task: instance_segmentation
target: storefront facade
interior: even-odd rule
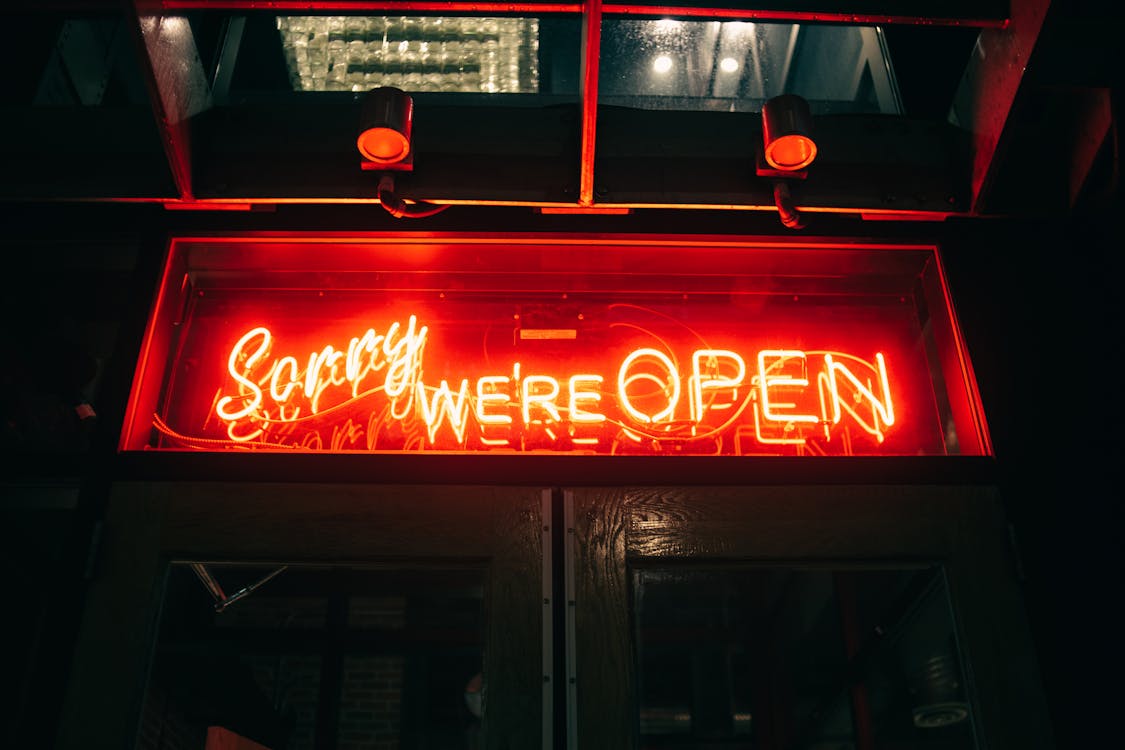
[[[8,446],[21,462],[7,483],[16,557],[37,562],[18,590],[31,610],[12,737],[54,747],[482,748],[985,748],[1069,746],[1081,732],[1070,722],[1075,671],[1060,665],[1072,573],[1103,558],[1076,557],[1073,518],[1104,512],[1090,497],[1113,396],[1093,393],[1086,362],[1103,336],[1117,196],[1113,86],[1052,122],[1029,124],[1028,104],[1052,79],[1011,72],[1058,47],[1070,18],[1047,3],[912,4],[906,13],[863,2],[841,15],[818,8],[645,7],[601,4],[187,3],[14,13],[53,47],[15,134],[5,205],[24,283],[10,292]],[[65,109],[105,136],[84,177],[57,179],[66,162],[46,146],[48,114]],[[811,103],[811,138],[799,164],[765,156],[777,128],[761,109],[784,93]],[[1077,133],[1060,167],[1032,179],[1024,158],[1038,134]],[[373,122],[366,90],[394,87],[394,111]],[[101,50],[101,94],[87,74]]]

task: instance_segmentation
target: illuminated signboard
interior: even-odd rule
[[[122,448],[209,451],[452,452],[703,455],[931,455],[986,453],[987,440],[932,248],[782,247],[747,243],[660,239],[428,238],[383,237],[343,241],[312,238],[181,240],[174,242],[134,389]]]

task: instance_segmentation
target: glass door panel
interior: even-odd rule
[[[631,570],[639,704],[639,735],[641,748],[731,747],[744,748],[790,747],[971,749],[976,747],[944,575],[940,566],[871,570],[837,568],[769,567],[733,565],[644,565]]]

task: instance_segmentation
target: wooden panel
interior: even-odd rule
[[[576,712],[577,740],[573,747],[595,750],[625,750],[633,747],[633,728],[636,722],[633,653],[628,606],[629,598],[626,565],[626,533],[629,512],[624,491],[577,491],[574,496],[575,572],[575,622],[577,661],[577,705],[570,708]]]
[[[156,631],[162,575],[158,543],[164,508],[149,501],[141,486],[120,487],[109,505],[102,540],[102,554],[88,592],[68,688],[66,692],[56,748],[67,750],[98,746],[132,748],[135,729],[138,720],[153,639]]]
[[[454,486],[370,486],[366,485],[199,483],[185,482],[169,487],[154,483],[145,486],[168,507],[168,520],[163,530],[161,547],[169,558],[218,561],[226,559],[275,561],[279,562],[388,559],[400,556],[481,559],[492,556],[496,544],[508,544],[498,529],[514,523],[509,519],[530,511],[538,516],[537,504],[527,505],[535,492],[527,490]]]
[[[1027,625],[1023,598],[1014,576],[1015,562],[1008,543],[1008,527],[998,502],[973,504],[958,516],[951,550],[946,561],[946,575],[954,610],[970,694],[974,697],[974,709],[982,748],[1050,748],[1054,746],[1048,706],[1043,690],[1033,642]]]
[[[482,728],[486,748],[535,748],[541,740],[542,704],[542,652],[541,559],[540,504],[541,490],[529,490],[517,495],[512,490],[478,489],[492,499],[493,508],[487,532],[493,546],[486,597],[485,618],[486,641],[484,657],[484,712]],[[465,523],[457,523],[452,531],[485,536]],[[463,503],[471,497],[461,495],[459,501]]]
[[[808,487],[718,488],[702,490],[653,488],[625,491],[623,501],[628,511],[628,556],[798,560],[803,559],[941,558],[948,548],[945,527],[953,509],[941,490],[895,487],[867,487],[829,486],[814,490]]]
[[[541,719],[540,489],[451,486],[388,486],[195,482],[173,483],[118,483],[111,494],[102,565],[91,588],[63,716],[59,748],[132,746],[157,624],[161,584],[169,561],[369,563],[403,566],[464,564],[488,569],[484,654],[485,738],[487,748],[534,747],[539,743]]]
[[[575,491],[577,556],[576,565],[578,693],[577,718],[580,747],[634,749],[637,705],[633,658],[629,564],[755,561],[775,565],[810,563],[851,568],[927,562],[944,565],[957,620],[959,641],[970,668],[975,718],[988,747],[1049,747],[1049,726],[1030,639],[1007,551],[1006,529],[995,490],[986,486],[784,486],[672,488],[594,488]]]

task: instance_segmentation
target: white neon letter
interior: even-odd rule
[[[228,395],[219,400],[216,405],[216,413],[222,419],[232,421],[246,417],[257,410],[262,400],[262,392],[258,385],[243,374],[249,372],[259,360],[268,353],[272,339],[269,329],[260,326],[245,333],[234,346],[228,358],[228,372],[239,384],[240,401],[245,399],[247,389],[252,393],[252,397],[241,410],[228,411],[227,407],[236,400]],[[255,337],[261,337],[262,341],[256,350],[250,355],[244,355],[243,350]],[[240,360],[245,357],[240,369]]]
[[[436,434],[446,414],[459,443],[464,442],[464,435],[467,418],[468,390],[468,380],[463,378],[455,401],[447,381],[443,379],[434,394],[431,401],[427,401],[424,384],[419,381],[416,385],[416,391],[423,418],[426,424],[430,443],[434,444]]]
[[[478,422],[483,425],[508,425],[512,423],[512,416],[505,414],[490,414],[486,412],[488,403],[507,404],[510,400],[507,389],[509,378],[505,376],[489,376],[478,379],[476,390],[477,399],[475,406],[475,414]],[[486,392],[486,386],[492,386],[491,392]]]
[[[794,408],[796,404],[777,402],[771,403],[769,393],[770,387],[791,386],[808,387],[808,377],[793,378],[787,375],[767,375],[766,357],[778,359],[774,366],[784,363],[787,359],[799,359],[801,363],[801,373],[805,374],[806,360],[805,352],[798,350],[761,350],[758,355],[758,366],[759,370],[758,381],[760,392],[763,418],[767,420],[787,423],[792,422],[815,423],[819,421],[816,415],[784,413],[779,413],[774,409],[783,408]]]
[[[674,413],[681,391],[681,387],[675,365],[667,355],[655,349],[641,348],[633,351],[623,361],[618,374],[618,398],[623,409],[635,420],[644,423],[657,423],[670,419]],[[668,404],[665,409],[653,415],[645,414],[633,406],[627,393],[627,386],[638,380],[647,380],[656,384],[668,397]],[[641,373],[631,376],[626,375],[633,362],[643,357],[655,358],[667,371],[668,375],[665,381],[650,373]]]
[[[287,403],[292,393],[299,385],[298,361],[293,356],[286,356],[278,360],[270,380],[270,395],[276,403],[281,404]],[[290,369],[288,377],[283,388],[278,389],[279,379],[282,375],[282,371],[286,368]]]
[[[734,391],[732,398],[737,400],[737,388],[744,382],[746,369],[744,359],[735,352],[728,350],[706,349],[695,351],[692,356],[692,364],[693,374],[690,382],[691,388],[691,414],[694,422],[701,422],[704,417],[703,391],[708,390],[717,390],[730,389]],[[737,374],[733,377],[718,377],[720,359],[729,359],[735,363]],[[709,373],[716,377],[704,377],[701,366],[705,361],[708,365]]]
[[[394,399],[406,392],[420,374],[422,353],[428,329],[423,325],[416,333],[417,318],[412,314],[408,321],[407,330],[399,341],[394,342],[394,337],[400,327],[396,321],[389,327],[383,342],[383,352],[390,364],[385,379],[385,392],[389,398]]]
[[[603,381],[601,375],[581,374],[572,376],[569,380],[569,414],[571,423],[598,423],[606,421],[605,414],[583,411],[579,406],[578,401],[591,401],[597,404],[601,399],[600,387]],[[582,390],[582,386],[591,386],[600,390]]]
[[[874,394],[869,380],[866,386],[844,365],[835,361],[831,354],[826,354],[825,359],[832,410],[832,419],[834,424],[840,422],[842,415],[841,406],[854,416],[859,424],[872,434],[881,442],[883,438],[879,425],[879,419],[886,426],[892,426],[895,420],[884,356],[880,353],[876,353],[876,370],[881,381],[882,401]],[[837,374],[844,377],[856,391],[856,402],[861,397],[869,402],[873,410],[874,426],[869,426],[841,399],[837,382]]]
[[[383,363],[377,362],[380,344],[383,339],[382,335],[376,334],[374,330],[369,328],[361,337],[350,339],[346,362],[346,375],[353,387],[353,396],[358,395],[360,382],[368,372],[378,369]],[[360,358],[364,358],[362,364]]]
[[[561,416],[554,402],[558,395],[560,388],[557,380],[553,377],[541,375],[530,375],[523,378],[521,399],[523,420],[525,424],[531,424],[530,410],[531,404],[538,404],[556,423],[561,421]],[[536,386],[541,384],[548,386],[548,391],[536,393]]]

